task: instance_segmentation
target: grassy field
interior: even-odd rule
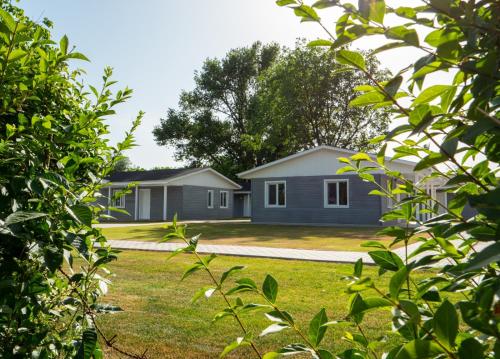
[[[388,237],[382,237],[374,235],[382,228],[321,227],[303,226],[263,225],[244,223],[198,223],[188,225],[188,234],[192,235],[201,234],[200,244],[215,244],[261,246],[293,248],[328,250],[342,250],[365,251],[369,249],[359,246],[367,240],[376,240],[388,245],[392,239]],[[167,232],[163,225],[151,225],[105,228],[102,230],[108,239],[144,241],[159,241]]]
[[[99,316],[99,322],[108,336],[117,335],[117,344],[128,350],[141,353],[148,348],[148,358],[217,358],[224,346],[242,334],[231,318],[212,323],[212,318],[224,304],[218,294],[208,300],[204,299],[194,305],[189,302],[196,289],[210,284],[206,272],[198,272],[181,282],[180,278],[185,268],[195,261],[191,255],[180,255],[166,262],[167,253],[125,251],[120,254],[118,261],[109,266],[116,275],[104,302],[120,305],[125,311],[114,314],[107,314]],[[325,307],[330,320],[342,319],[346,314],[348,295],[344,292],[347,282],[341,278],[352,273],[352,265],[330,264],[295,261],[228,257],[218,257],[211,263],[218,276],[226,269],[239,263],[248,267],[234,278],[245,276],[254,278],[259,286],[267,273],[272,273],[279,283],[278,303],[280,307],[292,313],[301,328],[307,330],[308,322],[320,308]],[[377,337],[390,332],[390,325],[384,320],[390,314],[384,310],[368,315],[363,327],[369,337]],[[300,341],[292,331],[285,331],[257,339],[261,351],[276,349],[286,343]],[[327,332],[324,342],[326,347],[338,352],[348,346],[341,338],[345,331],[354,329],[345,326]],[[270,322],[262,318],[263,313],[253,313],[243,319],[257,336]],[[252,358],[251,352],[245,349],[236,352],[231,358]],[[374,267],[365,267],[365,271],[374,277],[378,277]],[[246,302],[255,301],[250,295],[242,293],[241,297]],[[107,351],[108,357],[119,358],[117,354]],[[391,340],[397,340],[390,335]]]

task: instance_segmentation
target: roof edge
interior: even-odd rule
[[[293,159],[298,158],[311,153],[321,150],[337,151],[352,155],[361,152],[336,147],[332,146],[322,145],[307,150],[301,151],[296,153],[268,163],[239,173],[236,175],[239,177],[247,175],[273,166]],[[385,156],[386,159],[392,162],[397,163],[408,165],[414,165],[417,163],[410,161],[398,159],[393,159],[389,156]],[[368,155],[373,156],[377,155],[368,153]]]

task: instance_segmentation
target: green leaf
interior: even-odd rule
[[[441,153],[434,153],[434,152],[425,157],[416,164],[414,168],[414,171],[419,171],[433,166],[440,163],[444,162],[448,160],[447,156]]]
[[[16,22],[14,18],[6,11],[1,8],[0,9],[0,17],[3,21],[10,32],[14,32],[16,28]]]
[[[484,248],[472,258],[469,262],[466,268],[468,271],[483,268],[487,266],[492,263],[500,261],[500,241]]]
[[[85,225],[90,227],[92,224],[92,210],[88,206],[81,204],[76,204],[78,205],[74,205],[70,208],[71,210],[69,213],[76,219]]]
[[[373,241],[368,241],[364,242],[359,246],[363,247],[367,247],[380,248],[386,250],[387,250],[387,247],[383,244],[381,242],[375,241],[371,240]]]
[[[384,101],[385,100],[385,96],[381,93],[377,91],[373,91],[358,96],[349,102],[349,106],[363,106],[376,104]]]
[[[351,66],[353,66],[359,69],[364,70],[366,69],[366,66],[365,61],[362,55],[358,52],[346,50],[339,50],[336,54],[336,58],[339,63]]]
[[[396,48],[398,48],[408,46],[408,44],[404,42],[392,42],[381,46],[371,52],[370,55],[372,55],[372,56],[382,52]]]
[[[220,284],[224,283],[225,280],[232,274],[237,271],[243,270],[245,267],[246,266],[238,265],[236,266],[234,266],[228,270],[223,273],[220,280]]]
[[[281,357],[281,354],[280,354],[276,352],[268,352],[264,354],[262,358],[265,359],[276,359]]]
[[[384,90],[391,96],[394,97],[398,90],[402,82],[403,78],[401,75],[400,75],[393,78],[384,86]]]
[[[90,62],[90,60],[84,55],[80,53],[76,52],[72,52],[64,56],[68,59],[77,59]]]
[[[455,86],[447,85],[434,85],[427,88],[421,92],[413,102],[412,107],[413,107],[419,104],[427,103],[440,96],[445,92],[448,91],[454,87]]]
[[[8,59],[9,62],[17,60],[23,57],[27,54],[24,50],[18,48],[13,50],[10,52]]]
[[[419,40],[417,32],[413,29],[410,29],[404,26],[395,26],[397,27],[392,27],[387,30],[385,34],[387,38],[401,40],[410,45],[419,47]]]
[[[86,329],[82,334],[82,339],[77,353],[76,358],[81,359],[91,359],[94,352],[97,344],[97,334],[95,329]]]
[[[389,288],[391,297],[397,300],[399,297],[399,293],[401,289],[401,288],[407,279],[408,277],[408,269],[404,266],[403,266],[395,273],[393,275],[390,280]]]
[[[435,313],[433,320],[433,325],[434,333],[441,343],[445,345],[450,349],[455,346],[455,340],[458,333],[459,322],[457,313],[452,303],[445,299]]]
[[[360,278],[362,275],[363,266],[363,262],[362,258],[359,258],[356,262],[354,266],[354,274],[353,272],[354,277]]]
[[[65,35],[61,38],[60,43],[60,50],[63,55],[65,55],[67,54],[68,46],[68,39],[66,35]]]
[[[317,39],[319,40],[314,40],[309,42],[307,45],[308,47],[312,47],[325,46],[329,47],[333,45],[333,42],[332,42],[328,40],[322,39]]]
[[[351,158],[352,160],[357,161],[368,161],[373,162],[372,158],[367,154],[365,153],[357,153],[351,156]]]
[[[327,330],[327,326],[322,326],[329,321],[326,314],[326,311],[323,307],[314,317],[311,321],[309,327],[308,336],[313,345],[318,346],[322,340]]]
[[[198,262],[197,262],[186,269],[183,274],[181,280],[183,280],[190,275],[198,271],[203,268],[203,265]]]
[[[390,251],[372,251],[368,253],[377,265],[386,270],[397,272],[404,265],[400,257],[394,253]]]
[[[386,8],[385,1],[383,0],[359,0],[358,3],[359,10],[362,16],[365,18],[381,24],[383,24],[384,17]]]
[[[312,7],[320,9],[322,9],[334,6],[338,4],[340,2],[337,0],[317,0],[312,6]]]
[[[221,354],[220,353],[220,358],[224,358],[225,357],[230,353],[240,347],[244,346],[248,346],[251,344],[247,336],[243,337],[239,337],[234,341],[225,347]]]
[[[293,5],[297,4],[297,1],[295,0],[277,0],[276,3],[278,6],[282,6]]]
[[[270,275],[267,275],[264,281],[262,288],[263,293],[268,300],[272,303],[274,304],[276,301],[277,296],[278,292],[278,284],[276,280]]]
[[[301,5],[301,6],[294,8],[294,12],[297,16],[301,17],[306,20],[315,21],[319,21],[320,19],[316,12],[312,7],[305,5]]]
[[[481,343],[479,343],[477,339],[473,338],[467,338],[461,342],[459,347],[458,354],[460,359],[468,359],[476,357],[478,358],[482,358],[484,354],[485,348]]]
[[[39,212],[31,211],[18,211],[9,215],[5,220],[5,224],[8,226],[14,224],[39,218],[47,216],[47,215],[48,214]]]
[[[443,352],[440,346],[433,341],[427,340],[416,339],[409,342],[405,344],[395,356],[394,359],[418,359],[433,358]]]

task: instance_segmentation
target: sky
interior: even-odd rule
[[[39,20],[46,17],[54,22],[53,37],[57,40],[66,34],[72,46],[87,56],[92,62],[81,62],[77,65],[87,71],[86,81],[93,85],[99,85],[104,67],[111,66],[114,70],[114,79],[118,81],[116,89],[127,86],[134,90],[132,99],[117,108],[117,114],[109,119],[112,143],[120,140],[139,111],[144,111],[145,115],[136,135],[137,147],[125,153],[135,165],[147,168],[158,166],[181,167],[183,163],[175,161],[173,149],[156,145],[152,131],[166,113],[168,108],[176,108],[181,90],[192,90],[194,72],[201,67],[206,58],[222,57],[232,48],[248,46],[256,41],[273,42],[292,47],[298,37],[309,39],[326,38],[324,31],[315,23],[301,23],[290,9],[278,7],[273,0],[125,0],[21,0],[19,4],[32,19]],[[378,56],[382,65],[394,71],[401,68],[422,55],[416,50],[406,48]],[[336,10],[319,11],[329,29],[334,29],[333,19],[339,16]],[[359,48],[373,48],[377,41],[369,38],[356,44]],[[416,6],[417,0],[398,0],[398,5],[405,3]]]

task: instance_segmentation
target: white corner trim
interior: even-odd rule
[[[139,187],[137,184],[135,187],[135,199],[134,216],[134,220],[137,221],[138,219],[138,197],[139,199],[138,191]]]
[[[272,181],[265,181],[264,185],[265,189],[264,194],[264,202],[265,208],[286,208],[287,202],[287,189],[286,180],[274,180]],[[273,185],[271,184],[284,184],[285,204],[283,205],[279,205],[278,202],[279,202],[278,195],[278,189],[277,191],[278,185],[276,188],[276,205],[271,205],[268,203],[269,195],[269,185]]]
[[[165,185],[163,187],[163,220],[166,221],[167,219],[167,203],[168,187],[169,186]]]
[[[349,183],[349,179],[345,178],[339,178],[337,179],[324,179],[323,190],[324,209],[325,208],[349,208],[350,206],[350,198]],[[338,183],[341,182],[346,182],[347,184],[347,205],[333,205],[328,203],[328,184],[331,183]],[[336,197],[338,203],[340,198],[339,193],[339,187],[337,184],[336,188],[337,192]]]

